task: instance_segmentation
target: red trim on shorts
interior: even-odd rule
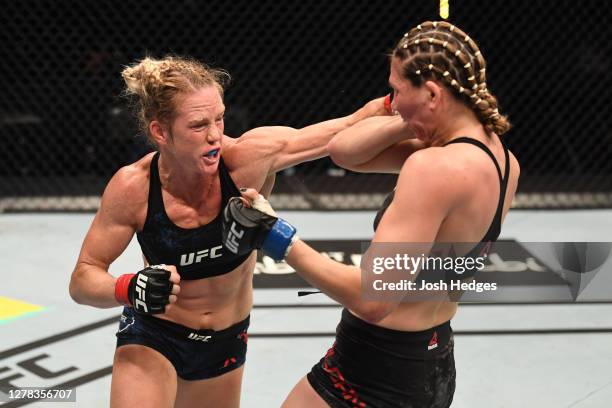
[[[235,357],[231,357],[227,359],[226,360],[223,367],[225,368],[229,366],[231,364],[235,364],[237,360],[236,359]]]
[[[365,408],[366,404],[359,400],[357,391],[348,384],[338,367],[332,367],[329,363],[329,358],[335,354],[334,348],[336,344],[335,341],[331,348],[327,352],[325,356],[322,368],[328,375],[335,388],[340,390],[342,393],[342,397],[353,404],[353,408]]]

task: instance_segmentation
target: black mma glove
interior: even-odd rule
[[[169,297],[172,291],[173,283],[169,280],[171,273],[160,265],[154,265],[146,268],[135,274],[125,274],[120,276],[117,280],[115,286],[115,297],[117,301],[125,305],[132,307],[136,312],[144,314],[161,314],[165,312],[165,307],[169,302]]]
[[[267,200],[261,196],[253,202],[253,207],[247,207],[239,197],[232,197],[223,211],[222,232],[222,243],[230,252],[240,255],[246,254],[255,249],[262,249],[265,254],[276,260],[282,260],[286,255],[295,239],[296,229],[284,220],[277,217]]]

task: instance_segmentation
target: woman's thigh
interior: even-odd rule
[[[313,408],[329,408],[329,405],[317,394],[308,381],[306,377],[303,377],[294,387],[283,403],[282,408],[300,408],[304,407]]]
[[[113,367],[111,387],[111,408],[158,407],[173,407],[176,395],[177,387],[176,371],[170,362],[161,354],[155,350],[146,346],[130,344],[118,347],[115,352]]]
[[[188,408],[192,407],[213,408],[238,408],[240,405],[240,399],[242,379],[244,366],[238,368],[220,376],[203,380],[189,381],[178,378],[178,386],[176,398],[175,408]]]

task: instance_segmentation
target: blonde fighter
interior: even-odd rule
[[[117,171],[106,187],[100,207],[85,238],[70,284],[70,294],[76,302],[101,308],[125,305],[118,332],[111,390],[111,407],[238,407],[252,298],[252,275],[255,264],[255,253],[234,254],[221,247],[220,211],[232,197],[240,195],[239,186],[254,186],[268,196],[272,188],[276,171],[327,155],[326,145],[335,134],[364,118],[384,111],[382,98],[370,102],[354,114],[299,129],[284,127],[255,128],[235,140],[224,135],[223,85],[228,74],[189,59],[168,57],[160,60],[147,58],[122,71],[127,89],[138,101],[140,125],[158,150]],[[116,278],[108,273],[109,266],[124,251],[135,233],[145,258],[145,269]]]

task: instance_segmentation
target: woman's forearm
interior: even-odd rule
[[[115,296],[115,283],[116,279],[106,271],[91,265],[78,264],[72,275],[69,288],[70,295],[77,303],[91,306],[99,308],[107,308],[116,307],[120,305]]]
[[[327,149],[333,161],[337,164],[343,167],[357,166],[367,162],[373,159],[388,148],[402,141],[409,139],[414,138],[413,134],[399,116],[377,116],[365,119],[354,125],[338,133],[328,144]]]
[[[388,313],[390,305],[385,303],[363,300],[361,285],[361,269],[357,267],[343,264],[332,260],[322,255],[298,239],[292,247],[285,260],[291,266],[309,283],[320,290],[334,300],[357,313],[365,319],[374,322],[378,321]]]

